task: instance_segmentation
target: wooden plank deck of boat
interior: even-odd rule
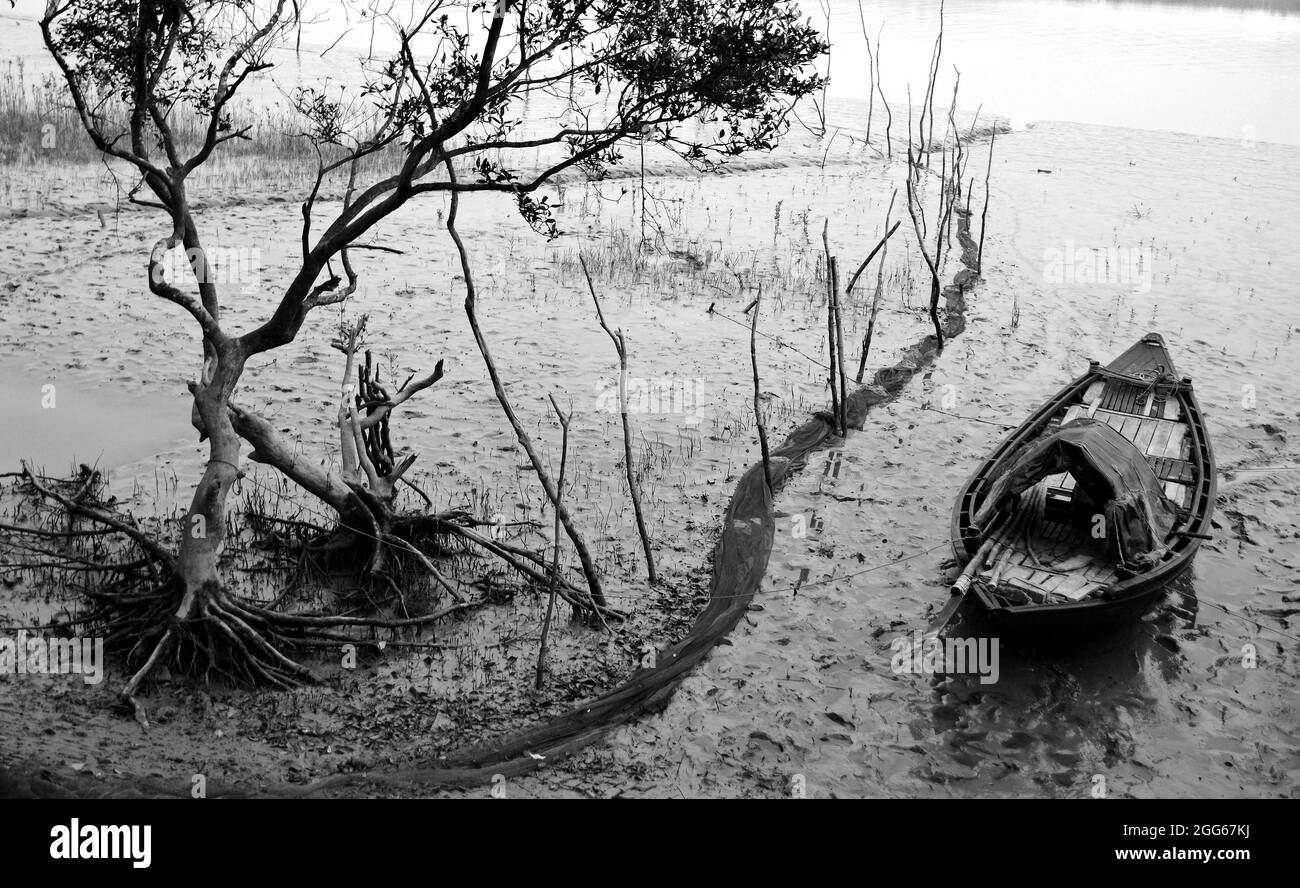
[[[1018,589],[1034,599],[1078,601],[1120,579],[1113,557],[1106,551],[1105,540],[1093,539],[1089,524],[1057,522],[1046,515],[1047,499],[1067,500],[1072,497],[1076,480],[1067,473],[1048,477],[1022,495],[1022,516],[1003,535],[1011,554],[993,561],[976,574],[989,584],[997,574],[999,588]],[[1181,508],[1189,507],[1196,475],[1189,457],[1188,429],[1176,397],[1157,397],[1154,385],[1140,385],[1125,379],[1105,378],[1092,383],[1077,404],[1070,405],[1052,426],[1057,427],[1084,415],[1106,423],[1130,440],[1147,458],[1170,499]]]

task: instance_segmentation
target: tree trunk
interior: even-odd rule
[[[202,477],[195,490],[182,530],[177,567],[182,588],[182,598],[176,614],[177,620],[186,621],[201,615],[208,601],[221,587],[217,560],[224,546],[226,529],[225,511],[228,494],[238,475],[240,440],[233,427],[228,410],[229,397],[242,371],[243,361],[235,348],[228,347],[218,355],[208,381],[191,384],[195,410],[209,441],[209,458]]]

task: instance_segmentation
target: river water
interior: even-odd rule
[[[993,109],[1019,125],[1040,119],[1300,144],[1300,117],[1288,111],[1300,105],[1300,7],[1296,0],[1170,0],[1166,2],[1107,2],[1103,0],[953,0],[944,10],[944,43],[937,94],[947,101],[958,68],[964,103]],[[861,20],[857,0],[831,0],[830,15],[832,95],[864,98],[869,84],[862,19],[875,49],[877,36],[882,38],[881,84],[890,103],[902,103],[909,83],[915,98],[920,98],[939,22],[938,3],[891,0],[863,3]],[[816,2],[803,3],[813,21],[824,27],[825,18]]]

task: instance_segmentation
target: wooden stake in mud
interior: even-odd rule
[[[840,403],[843,393],[838,389],[837,358],[836,345],[837,341],[835,319],[835,294],[831,271],[832,258],[829,247],[828,234],[829,219],[824,221],[823,236],[826,281],[827,289],[828,371],[831,399],[831,411],[836,420],[837,426],[840,415]]]
[[[932,156],[934,117],[933,106],[939,66],[942,53],[944,25],[944,0],[940,0],[939,15],[939,27],[928,72],[928,79],[926,93],[922,103],[918,128],[918,140],[921,144],[918,154],[918,163],[920,158],[920,152],[924,152],[926,169],[930,168]],[[928,131],[927,128],[927,112],[928,114]]]
[[[944,238],[957,198],[947,175],[946,148],[942,158],[943,171],[941,175],[935,246],[933,256],[926,247],[926,240],[928,229],[925,223],[924,209],[916,192],[913,181],[909,178],[906,184],[908,209],[917,238],[918,244],[931,276],[931,290],[929,306],[929,314],[934,328],[938,351],[942,351],[944,344],[944,332],[938,316],[938,305],[941,294],[940,275],[943,265],[943,252]],[[909,162],[912,157],[912,147],[908,145]]]
[[[870,144],[873,111],[875,94],[880,96],[886,114],[885,139],[887,157],[892,160],[892,139],[890,132],[892,125],[892,113],[883,92],[880,73],[880,58],[884,23],[883,20],[878,31],[875,51],[873,52],[869,35],[866,28],[865,17],[861,1],[859,0],[858,5],[860,22],[868,56],[868,66],[870,78],[869,107],[866,136],[866,141]]]
[[[885,137],[887,158],[892,161],[892,137],[891,133],[892,123],[892,112],[883,91],[880,70],[880,58],[882,50],[882,42],[884,22],[878,32],[876,51],[873,60],[875,67],[875,83],[886,113]]]
[[[595,305],[599,323],[614,344],[620,363],[618,386],[619,405],[623,431],[626,474],[635,517],[646,560],[649,583],[653,584],[658,582],[651,543],[645,522],[635,473],[626,386],[628,365],[626,344],[622,329],[612,331],[605,320],[598,296],[584,258],[579,256],[580,263]]]
[[[885,221],[886,232],[868,255],[850,280],[845,292],[846,296],[850,294],[856,282],[879,251],[881,257],[867,330],[864,337],[859,366],[855,381],[861,385],[865,372],[866,364],[883,289],[884,261],[887,254],[887,242],[901,224],[901,220],[891,227],[889,223],[897,193],[895,188],[888,208]]]
[[[982,275],[982,257],[989,196],[989,185],[991,174],[991,166],[996,135],[996,125],[990,136],[985,186],[985,198],[981,218],[981,225],[976,267],[977,273]]]
[[[758,434],[765,481],[769,495],[773,494],[769,447],[762,411],[762,402],[759,373],[756,350],[756,343],[758,319],[761,305],[761,284],[752,306],[750,350],[753,380],[755,420]]]
[[[961,182],[965,167],[965,155],[955,117],[961,74],[960,70],[954,64],[955,79],[951,103],[948,115],[948,127],[952,132],[954,143],[954,150],[950,184],[944,184],[951,192],[950,202],[954,204],[960,201],[961,195]],[[951,238],[953,215],[950,209],[948,216],[948,223],[944,234],[951,248]],[[948,136],[945,131],[945,141]]]
[[[835,368],[838,374],[840,393],[840,401],[837,419],[840,436],[847,435],[847,375],[845,369],[845,352],[842,322],[842,315],[839,291],[838,259],[831,257],[830,264],[831,287],[836,340],[836,361]]]
[[[562,529],[558,507],[555,511],[553,554],[548,603],[540,638],[538,657],[536,665],[534,687],[539,690],[544,686],[544,667],[549,631],[557,597],[557,582],[559,574],[559,560]],[[560,410],[553,395],[547,395],[562,428],[562,447],[560,468],[556,490],[558,498],[562,498],[564,486],[566,469],[569,427],[572,411],[567,415]]]
[[[601,589],[600,577],[585,541],[567,509],[559,499],[552,480],[508,397],[477,317],[476,304],[477,293],[473,278],[468,252],[456,226],[456,221],[459,204],[459,192],[455,189],[457,178],[452,158],[445,155],[444,162],[451,185],[449,208],[445,224],[459,255],[466,294],[465,311],[473,335],[484,362],[497,399],[531,464],[578,554],[593,606],[604,607],[606,602]]]
[[[874,56],[869,35],[866,28],[865,17],[861,1],[858,0],[858,7],[861,26],[868,56],[869,90],[869,105],[866,128],[865,139],[870,145],[875,94],[877,88]]]

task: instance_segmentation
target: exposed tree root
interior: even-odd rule
[[[233,432],[253,446],[251,459],[267,464],[335,511],[339,520],[332,528],[259,510],[250,500],[247,527],[275,549],[293,554],[289,562],[257,569],[319,575],[326,589],[344,577],[355,578],[336,601],[346,613],[290,613],[287,592],[270,605],[239,599],[219,577],[216,561],[224,535],[200,557],[186,556],[186,536],[178,555],[97,498],[103,481],[89,469],[68,483],[25,473],[33,495],[60,506],[37,521],[2,525],[0,536],[29,538],[18,547],[27,554],[6,567],[51,571],[66,586],[69,572],[88,578],[79,587],[90,607],[52,629],[102,632],[107,648],[122,655],[134,671],[119,695],[143,725],[148,721],[136,695],[162,667],[206,682],[216,677],[240,684],[289,689],[316,681],[310,669],[293,658],[300,649],[362,642],[359,631],[418,629],[486,603],[486,597],[468,598],[433,559],[441,554],[478,551],[500,562],[537,590],[553,590],[579,614],[589,614],[605,628],[626,615],[604,604],[596,582],[580,589],[540,553],[499,537],[499,529],[460,510],[410,515],[396,511],[397,486],[417,455],[395,453],[388,424],[395,408],[442,378],[442,363],[418,381],[413,374],[390,395],[368,351],[358,367],[358,352],[366,324],[366,317],[342,326],[335,344],[346,356],[337,421],[342,466],[336,473],[302,457],[263,418],[232,403],[203,421],[209,428],[225,415]],[[411,592],[423,589],[446,595],[452,603],[425,613],[411,600]]]
[[[311,531],[303,546],[304,558],[327,570],[358,570],[370,579],[358,591],[363,601],[373,607],[372,586],[387,586],[402,607],[406,607],[403,594],[392,581],[392,573],[424,575],[459,601],[464,598],[429,556],[431,551],[443,551],[447,541],[454,540],[499,559],[528,582],[549,590],[553,568],[540,553],[496,539],[496,527],[486,536],[475,531],[485,523],[460,510],[410,515],[399,514],[395,505],[398,483],[417,458],[415,453],[398,454],[391,441],[390,422],[396,409],[443,378],[443,365],[440,360],[432,373],[419,379],[412,373],[392,394],[384,384],[368,350],[359,361],[369,317],[362,315],[354,321],[342,321],[333,344],[345,357],[336,422],[339,438],[339,471],[329,471],[304,458],[262,417],[233,403],[228,406],[234,431],[254,448],[249,458],[268,465],[335,510],[340,520],[334,528],[314,528],[294,518],[289,526]],[[577,548],[589,588],[579,589],[561,574],[557,579],[558,593],[576,611],[590,614],[608,628],[608,619],[622,619],[624,614],[606,605],[592,576],[594,568],[583,544]],[[543,486],[549,488],[549,477],[542,477]]]
[[[384,583],[394,569],[401,574],[422,573],[458,601],[465,601],[465,595],[450,581],[427,553],[448,551],[447,541],[457,540],[498,559],[529,583],[548,590],[555,567],[536,551],[477,531],[481,527],[500,528],[492,522],[479,520],[459,509],[430,514],[397,514],[373,497],[364,502],[369,514],[368,531],[341,524],[330,529],[295,520],[290,523],[308,533],[306,540],[298,547],[303,558],[323,569],[358,570],[373,580]],[[575,611],[589,613],[606,625],[608,620],[624,620],[626,615],[618,609],[594,603],[588,591],[575,585],[560,572],[556,582],[560,595]],[[275,516],[253,515],[253,522],[277,523]]]
[[[215,581],[188,588],[175,558],[163,546],[124,518],[115,515],[97,498],[98,477],[84,476],[64,483],[29,472],[22,478],[35,501],[52,501],[59,509],[40,512],[27,524],[6,522],[2,528],[7,545],[30,552],[37,560],[19,569],[44,569],[51,578],[65,571],[94,570],[99,581],[77,587],[90,603],[85,612],[51,623],[51,631],[101,632],[107,648],[136,668],[118,696],[143,725],[149,722],[137,697],[141,688],[162,667],[203,681],[219,678],[246,685],[290,689],[316,682],[315,674],[291,655],[301,649],[366,643],[355,631],[419,629],[486,603],[486,597],[469,598],[454,587],[426,554],[396,531],[381,531],[376,548],[394,547],[454,597],[454,603],[428,613],[399,617],[279,612],[274,606],[241,599]],[[58,552],[55,541],[114,539],[117,543],[99,561],[67,547]],[[420,522],[396,521],[398,528],[418,527],[422,533],[449,526],[459,515],[444,512]],[[54,532],[47,525],[56,520],[79,521],[94,522],[93,532],[79,526]],[[130,557],[134,546],[142,557]],[[41,544],[22,542],[29,537]]]

